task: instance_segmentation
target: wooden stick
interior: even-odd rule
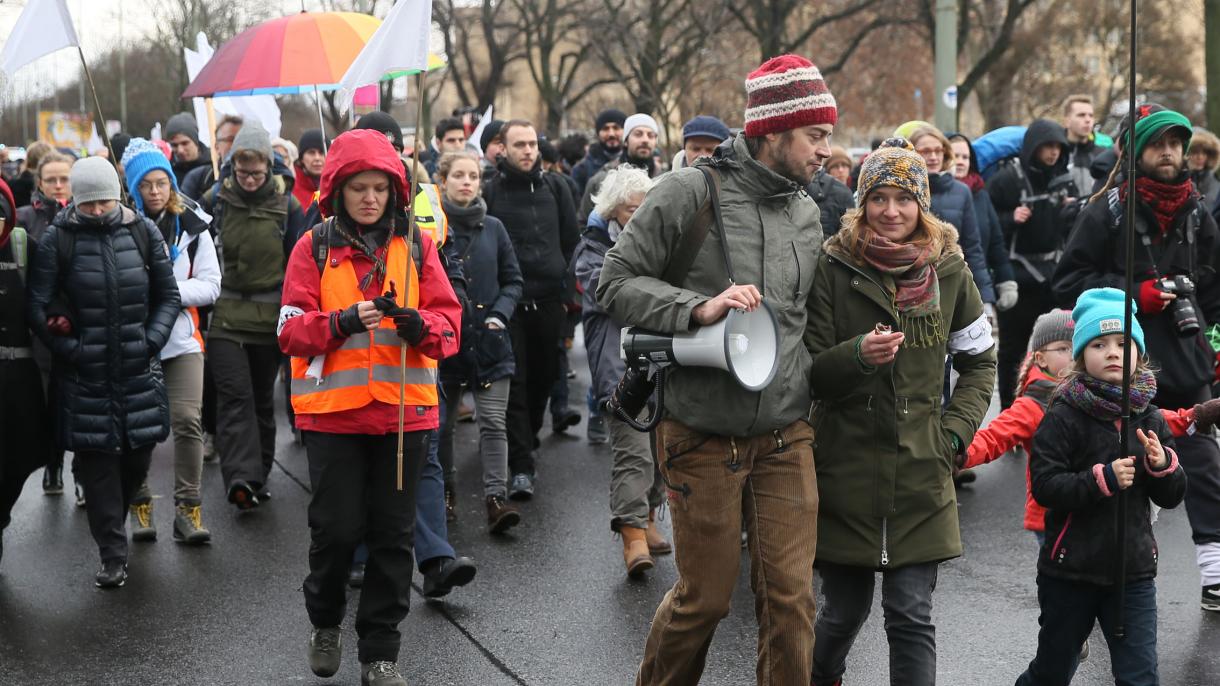
[[[210,149],[210,154],[213,173],[216,180],[220,178],[218,155],[216,147],[217,142],[215,137],[216,133],[215,110],[212,96],[205,99],[208,129],[211,133],[212,145]]]
[[[407,383],[406,342],[400,342],[400,380],[397,467],[397,491],[403,491],[403,467],[405,407],[405,388]],[[414,172],[414,164],[411,164],[411,180],[408,200],[407,275],[403,288],[404,304],[409,303],[410,273],[412,269],[411,250],[417,225],[413,204],[418,191],[419,180]],[[425,72],[421,71],[417,76],[417,91],[419,99],[416,124],[416,151],[419,146],[419,132],[422,125],[425,99],[424,95],[424,82]],[[419,159],[417,153],[413,159]]]
[[[102,110],[93,79],[82,49],[79,44],[77,46],[82,65],[93,99],[97,114],[100,120],[100,127],[99,134],[103,139],[109,152],[112,165],[116,167],[121,162],[116,155],[106,128],[106,121]],[[122,189],[122,184],[120,184],[122,199],[125,204],[127,201],[127,191]]]

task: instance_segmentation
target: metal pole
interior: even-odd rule
[[[954,0],[936,0],[935,15],[934,82],[935,124],[943,131],[957,130],[957,110],[956,95],[957,73],[957,43],[958,3]]]
[[[405,407],[405,387],[407,382],[406,343],[400,341],[400,384],[397,457],[397,489],[403,491],[403,463]],[[413,164],[408,167],[410,171],[410,188],[407,203],[408,228],[407,241],[408,258],[407,263],[407,275],[404,284],[404,303],[409,303],[410,274],[412,267],[412,261],[409,256],[417,225],[416,215],[413,207],[414,199],[418,193],[419,183],[418,175],[414,173],[414,161],[418,160],[418,153],[413,158]],[[416,77],[418,101],[417,118],[416,151],[419,147],[419,123],[423,120],[425,98],[424,87],[425,72],[421,70]]]
[[[328,150],[327,137],[325,133],[325,122],[323,117],[320,92],[316,83],[313,87],[314,91],[315,99],[320,125],[320,128],[322,132],[322,140],[324,148],[324,154],[328,154]]]
[[[1127,139],[1123,143],[1123,151],[1127,165],[1125,182],[1128,186],[1125,213],[1125,267],[1124,340],[1123,379],[1122,388],[1122,413],[1120,423],[1120,460],[1131,455],[1129,434],[1131,418],[1130,388],[1132,368],[1129,351],[1132,345],[1132,304],[1135,293],[1133,256],[1135,248],[1136,166],[1138,152],[1135,148],[1136,107],[1137,10],[1138,0],[1131,0],[1130,7],[1129,122]],[[1118,553],[1116,587],[1118,595],[1117,613],[1114,634],[1120,640],[1125,637],[1125,589],[1127,538],[1126,526],[1128,503],[1127,490],[1118,491],[1116,534]]]
[[[1208,126],[1214,130],[1220,127],[1220,0],[1205,0],[1205,38],[1204,43],[1206,70],[1206,82],[1207,90],[1206,111]]]

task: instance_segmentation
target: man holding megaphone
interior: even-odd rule
[[[624,353],[669,364],[663,385],[665,417],[656,428],[657,459],[671,509],[679,580],[657,608],[636,684],[697,684],[716,625],[727,613],[739,571],[741,527],[747,526],[760,636],[757,668],[758,684],[807,684],[811,666],[814,609],[812,580],[818,498],[809,423],[811,356],[803,341],[807,322],[806,305],[823,236],[818,207],[802,190],[830,154],[829,139],[837,119],[836,103],[816,67],[803,57],[786,55],[769,60],[746,79],[745,132],[723,143],[712,157],[660,178],[606,256],[596,297],[614,319],[639,328],[623,334]]]

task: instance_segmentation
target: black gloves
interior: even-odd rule
[[[351,306],[333,315],[330,321],[333,332],[340,336],[347,337],[367,330],[358,313],[358,304],[352,304]]]
[[[410,345],[417,346],[429,332],[429,330],[422,317],[416,309],[406,308],[394,316],[398,336]]]
[[[383,295],[373,299],[373,305],[387,316],[393,317],[397,314],[399,309],[396,302],[396,287],[393,281],[391,281],[389,290]]]

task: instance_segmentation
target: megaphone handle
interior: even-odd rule
[[[615,407],[615,415],[621,420],[637,431],[645,433],[650,432],[657,427],[663,417],[664,397],[664,385],[665,367],[658,367],[654,374],[654,394],[656,398],[656,405],[651,417],[646,422],[640,422],[637,418],[629,416],[621,407]]]

